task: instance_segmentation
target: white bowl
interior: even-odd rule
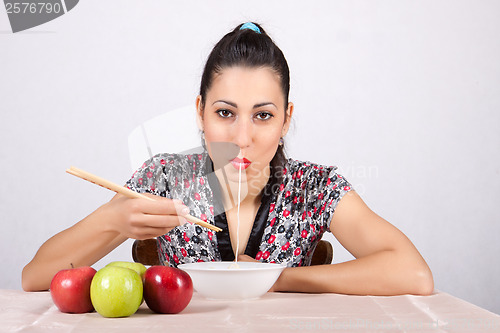
[[[194,289],[206,298],[215,299],[250,299],[257,298],[263,295],[271,288],[278,278],[286,265],[255,262],[238,262],[238,268],[230,268],[235,263],[231,262],[203,262],[182,264],[177,267],[188,273],[192,277]]]

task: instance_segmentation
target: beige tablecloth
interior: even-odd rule
[[[0,332],[183,332],[287,332],[291,331],[320,332],[332,331],[337,332],[500,332],[500,316],[492,313],[445,293],[438,292],[430,296],[411,296],[381,297],[320,294],[269,293],[260,299],[249,301],[221,301],[207,300],[195,293],[191,302],[184,311],[176,315],[167,315],[153,314],[144,303],[137,313],[127,318],[103,318],[98,313],[78,314],[66,314],[59,312],[53,303],[48,292],[34,293],[12,290],[0,290]]]

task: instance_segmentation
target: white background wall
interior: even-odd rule
[[[81,219],[110,198],[112,193],[64,173],[71,164],[123,184],[130,175],[127,136],[137,125],[162,113],[194,102],[205,59],[214,43],[240,22],[254,20],[262,23],[287,56],[292,74],[291,98],[296,104],[294,129],[287,139],[291,157],[338,165],[372,209],[405,232],[423,254],[433,272],[437,288],[500,314],[499,222],[500,174],[500,26],[498,1],[281,1],[179,1],[85,0],[63,17],[23,33],[11,34],[6,13],[0,8],[0,161],[1,263],[0,288],[20,288],[21,269],[46,239]],[[113,259],[130,260],[130,241],[94,266],[98,268]],[[337,245],[335,261],[342,261],[351,257]]]

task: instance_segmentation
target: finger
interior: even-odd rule
[[[133,236],[128,238],[130,238],[142,240],[146,239],[150,239],[154,238],[159,237],[166,234],[171,230],[174,228],[145,228],[139,232],[132,235]]]
[[[145,214],[135,219],[131,224],[135,228],[173,228],[180,225],[185,222],[181,221],[185,219],[181,217],[176,215],[153,215]]]
[[[194,223],[190,221],[185,218],[181,217],[180,220],[181,225],[188,224],[189,224],[193,225]]]
[[[135,226],[131,226],[129,230],[130,233],[129,238],[140,239],[152,238],[157,237],[163,235],[167,233],[177,226],[178,226],[178,222],[176,220],[174,223],[170,222],[166,223],[166,225],[160,221],[160,223],[156,223],[156,221],[148,221],[149,223],[155,225],[155,224],[159,226],[152,226],[148,224],[143,223]]]
[[[189,208],[183,204],[181,200],[174,200],[162,197],[152,195],[148,195],[156,200],[154,201],[143,199],[133,199],[136,200],[141,200],[136,202],[141,205],[140,209],[145,213],[153,215],[177,215],[184,216],[189,213]]]
[[[257,262],[259,261],[245,254],[241,254],[239,255],[238,256],[238,261],[247,262]]]
[[[133,236],[128,238],[141,239],[145,239],[158,237],[163,235],[167,233],[177,226],[182,225],[186,223],[193,224],[182,217],[151,215],[145,215],[145,219],[140,222],[136,222],[132,228]]]
[[[189,214],[190,214],[190,209],[180,200],[173,200],[174,206],[176,210],[178,216],[185,216]],[[184,219],[186,222],[188,221]]]

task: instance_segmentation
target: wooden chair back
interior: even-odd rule
[[[141,263],[148,266],[160,265],[157,249],[156,239],[148,239],[144,240],[135,240],[132,247],[132,256],[134,261]],[[333,257],[333,248],[330,242],[322,240],[320,240],[313,254],[312,258],[311,265],[316,265],[331,264]]]

